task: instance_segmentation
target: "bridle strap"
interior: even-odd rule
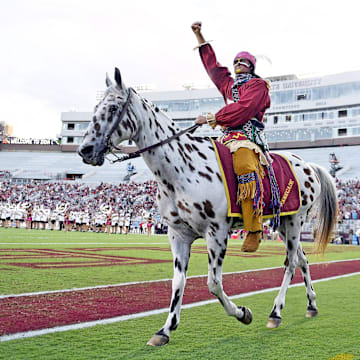
[[[171,142],[173,140],[188,132],[192,133],[193,132],[201,125],[197,124],[196,124],[179,132],[170,137],[163,140],[155,144],[151,145],[147,147],[131,153],[127,155],[120,157],[118,157],[113,153],[117,158],[116,160],[111,160],[111,163],[120,162],[135,158],[140,157],[141,154],[147,151],[149,151],[155,148]]]
[[[113,149],[120,151],[123,150],[112,144],[111,137],[115,131],[118,127],[121,121],[125,115],[129,105],[130,101],[131,91],[135,91],[131,88],[129,88],[128,96],[124,105],[122,109],[118,109],[115,115],[116,119],[114,123],[105,137],[105,142],[109,152],[113,154],[116,158],[116,160],[111,160],[110,159],[111,163],[120,162],[139,157],[143,153],[150,150],[168,143],[184,134],[188,132],[193,132],[201,125],[196,124],[177,133],[172,136],[161,141],[148,147],[139,150],[121,157],[118,157],[113,151]]]
[[[121,113],[119,108],[115,115],[116,120],[105,137],[105,141],[108,146],[116,149],[119,150],[111,141],[111,137],[115,131],[118,127],[122,119],[125,115],[127,110],[130,103],[130,99],[131,93],[132,88],[129,88],[128,95],[125,104],[121,110]]]

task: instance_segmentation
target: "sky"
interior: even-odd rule
[[[13,125],[13,136],[29,138],[55,138],[61,131],[61,112],[72,111],[92,111],[96,103],[96,93],[105,89],[105,74],[113,75],[115,66],[120,69],[124,83],[129,86],[148,84],[156,85],[156,90],[178,90],[185,84],[207,86],[211,84],[203,68],[197,51],[192,50],[197,44],[190,25],[195,21],[201,21],[205,40],[211,40],[219,62],[231,69],[234,55],[243,49],[258,56],[257,73],[264,77],[288,74],[296,74],[301,77],[322,75],[360,69],[360,56],[357,0],[303,0],[299,1],[281,0],[222,1],[216,0],[96,0],[1,0],[0,21],[0,120]]]

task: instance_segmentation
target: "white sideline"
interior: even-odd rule
[[[116,284],[101,285],[90,287],[74,288],[68,289],[52,290],[36,292],[25,293],[19,294],[9,294],[5,295],[5,294],[0,295],[0,299],[3,299],[13,297],[18,297],[33,296],[58,293],[79,291],[108,288],[113,287],[117,287],[142,284],[158,282],[172,281],[171,277],[166,279],[132,282]],[[276,269],[281,269],[284,267],[280,266],[281,267],[272,267],[266,268],[245,270],[234,272],[226,272],[222,275],[228,275],[245,273],[259,271],[264,271]],[[352,261],[356,261],[360,260],[360,258],[355,259],[337,260],[324,262],[312,263],[308,265],[328,264],[332,263]],[[205,274],[203,275],[198,275],[188,276],[187,279],[196,278],[201,278],[209,276]]]
[[[80,323],[72,325],[61,326],[45,329],[0,336],[0,342],[16,340],[54,333],[83,329],[93,327],[99,325],[104,325],[111,324],[123,321],[146,317],[149,316],[156,315],[168,312],[168,308],[161,309],[117,317],[107,319]],[[229,299],[236,299],[250,296],[274,291],[280,289],[280,287],[271,288],[237,295],[230,296]],[[188,309],[218,302],[217,298],[212,300],[209,300],[183,305],[181,309]],[[328,281],[336,279],[360,275],[360,272],[325,278],[313,281],[313,283]],[[301,283],[297,283],[289,286],[290,288],[294,287],[305,286]]]

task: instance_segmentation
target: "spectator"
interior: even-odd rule
[[[19,204],[27,203],[31,206],[27,210],[31,217],[32,228],[48,227],[54,229],[54,221],[57,229],[62,230],[65,224],[65,231],[86,231],[93,227],[95,220],[99,221],[98,231],[110,221],[112,233],[117,233],[118,224],[124,232],[137,231],[134,221],[137,220],[138,229],[140,222],[144,222],[143,213],[155,215],[159,214],[156,205],[157,185],[155,181],[147,181],[143,183],[122,183],[118,185],[103,183],[93,186],[80,183],[60,182],[39,182],[35,181],[25,184],[15,184],[6,179],[0,182],[0,215],[3,227],[10,225],[6,217],[12,217],[9,207],[16,209]],[[100,219],[100,207],[104,204],[110,205],[116,215],[110,219]]]

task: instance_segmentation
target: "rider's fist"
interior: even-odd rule
[[[201,28],[202,24],[201,22],[194,22],[191,26],[192,29],[194,33],[199,33],[201,32]]]

